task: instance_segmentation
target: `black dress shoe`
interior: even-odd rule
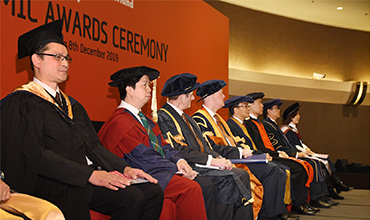
[[[345,198],[336,193],[334,189],[331,190],[329,190],[329,197],[333,199],[339,200],[343,200]]]
[[[314,215],[316,212],[312,210],[309,210],[308,206],[304,205],[301,205],[297,206],[292,206],[292,212],[294,212],[298,214],[310,215]]]
[[[281,220],[299,220],[299,216],[290,214],[291,213],[282,213],[278,215],[278,219]]]
[[[353,187],[346,186],[341,180],[336,186],[335,188],[336,188],[337,193],[340,193],[342,191],[349,191],[353,189]]]
[[[326,196],[322,198],[322,200],[332,205],[332,206],[336,206],[340,203],[339,202],[333,201],[328,197],[330,196]]]
[[[289,214],[289,219],[294,220],[298,220],[301,218],[297,215],[294,215],[290,213]]]
[[[308,210],[311,210],[315,212],[315,213],[320,211],[320,209],[312,206],[311,207],[309,203],[304,204],[307,206]]]
[[[310,206],[318,208],[330,208],[332,205],[321,199],[317,199],[315,200],[311,200],[310,202]]]

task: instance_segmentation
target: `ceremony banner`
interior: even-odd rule
[[[200,0],[182,1],[170,0],[164,1],[142,0],[76,0],[61,1],[1,0],[1,21],[0,28],[1,52],[0,58],[1,70],[1,98],[3,98],[15,88],[32,79],[33,75],[30,66],[30,58],[17,59],[17,40],[20,35],[36,27],[62,18],[64,22],[63,31],[64,41],[73,59],[69,69],[69,76],[67,81],[60,85],[61,89],[81,103],[86,109],[92,120],[105,121],[119,104],[118,88],[108,87],[109,76],[120,69],[129,67],[145,65],[159,70],[161,74],[157,84],[158,109],[167,100],[159,95],[164,83],[171,75],[188,72],[198,75],[198,81],[202,82],[211,79],[222,79],[228,82],[228,43],[229,29],[228,18],[223,15],[206,3]],[[193,102],[193,107],[186,112],[190,114],[197,110],[200,103]],[[150,114],[150,102],[143,111]],[[224,92],[227,98],[228,92],[228,87],[224,87]]]

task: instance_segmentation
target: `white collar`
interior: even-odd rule
[[[183,111],[176,106],[167,101],[167,105],[168,104],[181,116],[183,116],[181,115],[185,112]]]
[[[56,97],[56,93],[59,92],[59,88],[57,85],[57,90],[55,90],[49,86],[42,82],[38,79],[35,76],[33,79],[33,83],[34,82],[40,85],[41,86],[50,94],[55,98]]]
[[[234,118],[242,124],[243,124],[243,121],[237,117],[233,116],[232,117]]]
[[[253,115],[255,114],[250,113],[250,117],[257,120],[257,116]]]
[[[268,116],[269,119],[277,124],[277,122],[271,118],[269,117]]]
[[[215,113],[206,106],[204,104],[202,105],[213,118],[214,116],[216,113]]]
[[[291,122],[289,125],[291,128],[294,128],[292,129],[298,132],[298,130],[295,124]]]
[[[128,103],[122,100],[121,101],[120,105],[116,108],[124,108],[126,109],[136,116],[137,116],[140,111],[140,110]]]

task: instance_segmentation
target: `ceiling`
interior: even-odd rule
[[[370,4],[370,0],[219,0],[221,1],[251,9],[287,17],[300,20],[332,26],[363,31],[370,32],[370,17],[369,12]],[[344,8],[341,11],[336,9],[340,6]]]

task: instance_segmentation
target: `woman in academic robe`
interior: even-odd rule
[[[303,141],[297,127],[300,121],[300,112],[299,110],[301,106],[299,103],[294,103],[285,110],[283,114],[283,124],[281,129],[284,133],[289,141],[291,145],[295,146],[299,151],[304,153],[308,156],[313,158],[317,158],[325,164],[323,167],[325,172],[328,177],[326,180],[328,186],[329,196],[335,199],[344,199],[342,196],[338,195],[341,191],[348,191],[352,188],[345,185],[340,179],[336,172],[336,170],[328,155],[318,154],[310,149]],[[336,193],[334,190],[335,187]]]

